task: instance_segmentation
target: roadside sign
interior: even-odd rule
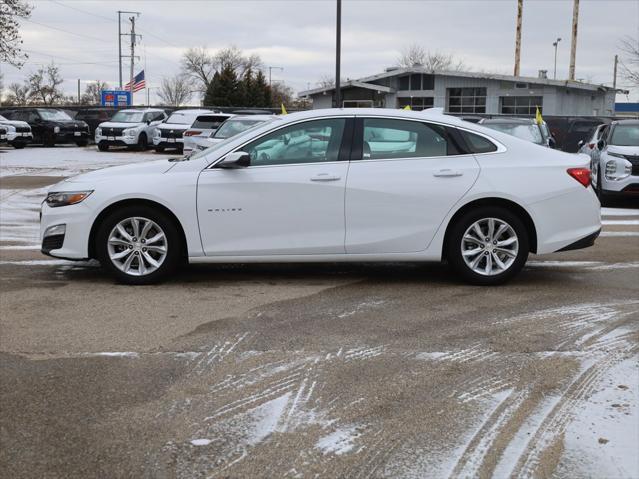
[[[131,92],[123,90],[101,90],[101,106],[110,106],[114,107],[123,106],[131,106]]]

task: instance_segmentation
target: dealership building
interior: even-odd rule
[[[342,107],[353,107],[410,108],[417,110],[434,107],[443,108],[446,113],[465,115],[482,114],[533,115],[537,107],[546,115],[612,116],[614,112],[616,91],[609,87],[575,81],[547,79],[545,71],[540,71],[539,77],[518,77],[484,73],[441,71],[429,71],[422,67],[417,66],[408,68],[392,67],[379,74],[341,83]],[[335,88],[330,86],[301,91],[298,96],[311,98],[314,109],[329,108],[334,105]]]

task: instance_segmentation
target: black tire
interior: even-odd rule
[[[165,151],[165,147],[163,146],[155,146],[154,148],[155,152],[162,153]]]
[[[144,151],[148,149],[148,140],[146,134],[147,133],[140,133],[136,147],[137,151]]]
[[[95,238],[95,247],[96,255],[102,266],[119,282],[124,284],[135,285],[153,284],[161,281],[176,270],[183,256],[183,242],[177,226],[172,218],[160,210],[147,206],[129,206],[116,211],[107,216],[99,226]],[[109,257],[108,246],[108,237],[117,224],[126,219],[136,217],[150,219],[161,228],[167,240],[166,245],[166,256],[161,264],[154,272],[141,276],[137,276],[125,273],[117,267]]]
[[[86,147],[88,145],[88,141],[80,141],[75,144],[79,147]]]
[[[98,143],[98,150],[101,151],[108,151],[109,149],[109,145],[107,144],[102,143]]]
[[[601,205],[602,206],[608,206],[610,202],[609,196],[605,194],[602,187],[601,176],[601,169],[599,166],[598,176],[597,174],[596,190],[596,194],[598,198]]]
[[[529,239],[527,230],[521,219],[509,210],[501,207],[481,206],[466,213],[455,221],[447,237],[446,252],[447,259],[455,271],[467,282],[477,285],[495,285],[504,283],[519,273],[525,264],[529,253]],[[518,249],[514,261],[506,270],[494,275],[485,275],[476,272],[466,263],[462,254],[462,241],[465,233],[475,222],[488,218],[494,218],[506,223],[511,227],[517,237]],[[483,254],[491,255],[485,251]]]
[[[43,141],[43,145],[46,147],[54,147],[55,145],[55,137],[53,133],[51,132],[47,132],[44,134]]]
[[[20,142],[11,143],[13,144],[11,145],[16,149],[20,149],[25,148],[26,144],[27,143]]]

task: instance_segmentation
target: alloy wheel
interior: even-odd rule
[[[160,226],[150,219],[142,217],[132,217],[121,220],[110,232],[107,242],[107,251],[110,259],[114,266],[124,273],[133,276],[146,276],[159,269],[167,256],[168,246],[167,236]]]
[[[464,233],[461,244],[461,253],[465,263],[475,273],[485,276],[495,276],[508,270],[516,260],[519,249],[519,242],[515,229],[502,219],[494,218],[483,218],[474,222]]]

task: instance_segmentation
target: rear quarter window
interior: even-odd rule
[[[498,150],[497,146],[491,141],[479,135],[475,134],[465,131],[459,130],[459,132],[464,139],[471,153],[479,154],[480,153],[488,153],[493,152]]]

